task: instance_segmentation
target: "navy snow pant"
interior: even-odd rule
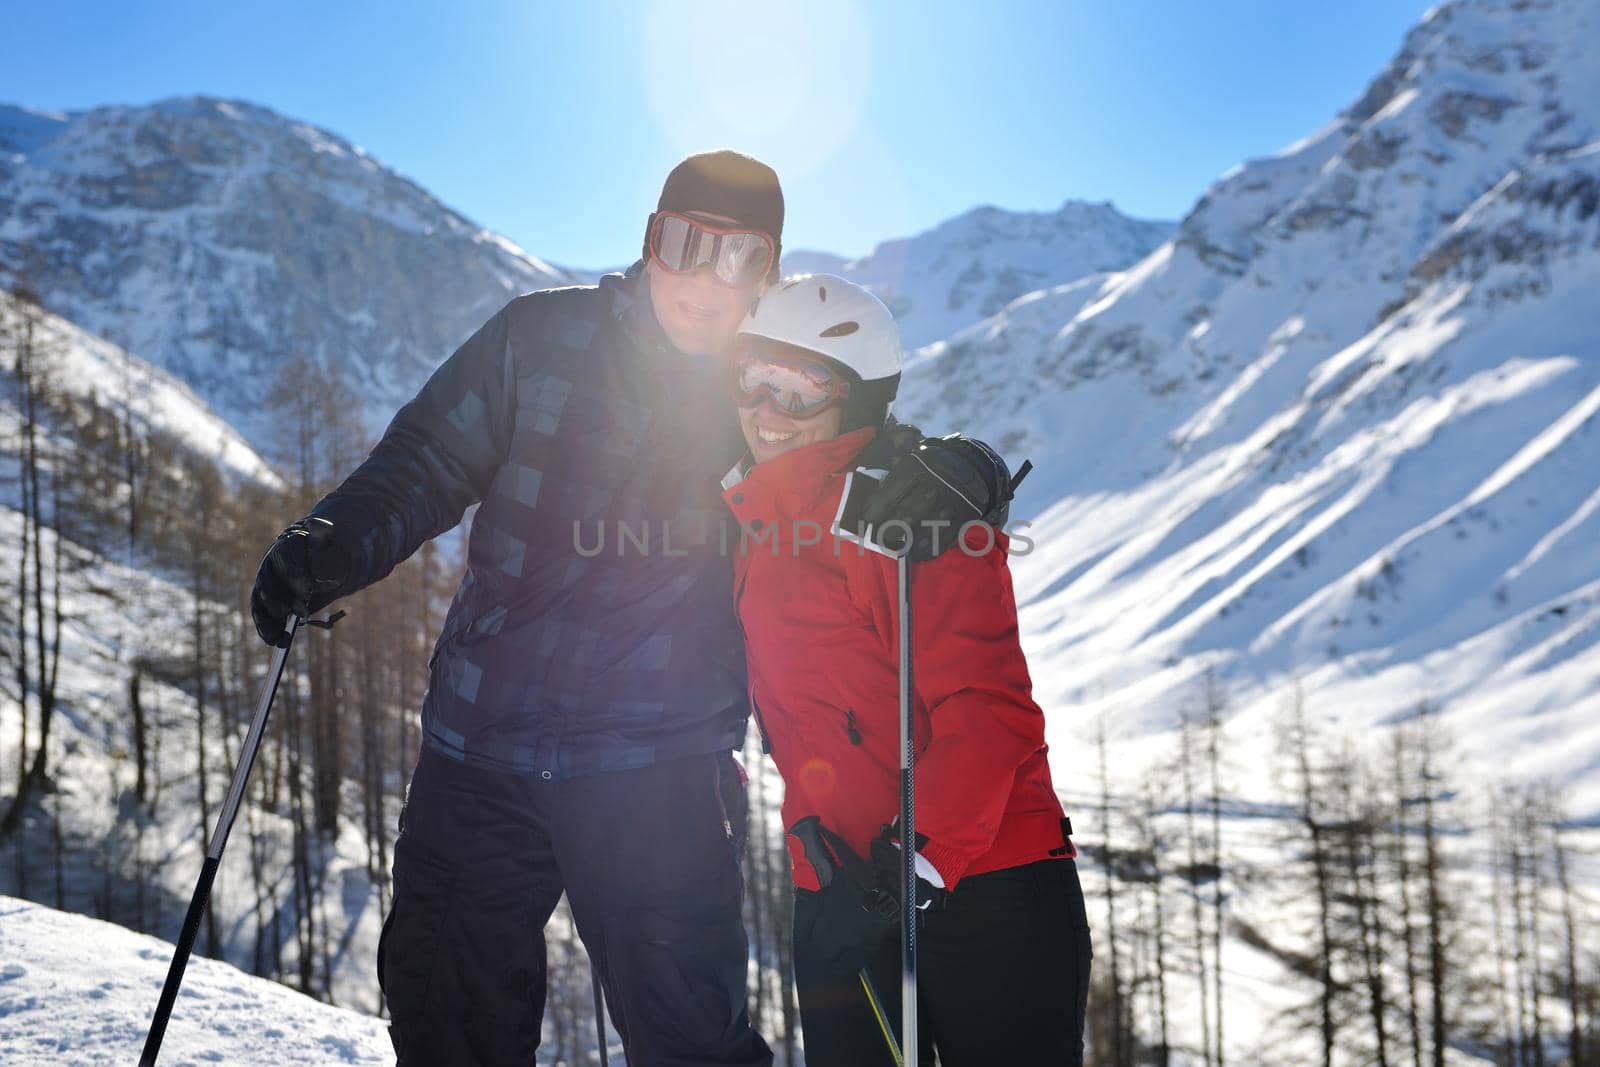
[[[424,746],[404,806],[394,860],[394,901],[380,940],[377,969],[391,1016],[391,1036],[401,1067],[533,1064],[540,1037],[546,989],[545,926],[565,890],[581,938],[601,977],[612,1022],[623,1038],[630,1067],[770,1066],[772,1053],[750,1026],[746,1005],[747,943],[741,917],[742,882],[736,859],[744,831],[745,797],[729,753],[672,760],[651,767],[550,782],[465,765]]]
[[[1074,861],[1061,858],[963,878],[942,908],[926,912],[918,931],[919,1063],[944,1067],[1077,1067],[1083,1063],[1083,1038],[1092,951],[1084,901]],[[819,1067],[893,1067],[884,1025],[898,1038],[901,1027],[901,957],[898,925],[883,936],[865,970],[884,1012],[882,1019],[874,1013],[859,975],[840,978],[817,974],[807,947],[819,914],[819,894],[797,890],[794,927],[797,985],[807,1065]]]

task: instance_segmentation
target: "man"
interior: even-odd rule
[[[741,745],[749,713],[740,634],[732,608],[729,527],[718,480],[744,448],[728,395],[727,351],[744,316],[777,273],[785,205],[775,173],[749,156],[723,150],[687,158],[670,173],[646,228],[644,259],[595,286],[542,291],[513,299],[438,369],[357,470],[271,546],[258,573],[251,606],[263,640],[278,643],[288,614],[305,616],[379,579],[476,502],[466,572],[435,647],[422,714],[424,744],[402,815],[394,868],[395,896],[378,954],[400,1064],[530,1064],[539,1042],[546,977],[543,929],[564,890],[632,1065],[771,1064],[771,1052],[750,1025],[745,1005],[747,946],[740,914],[744,796],[731,750]],[[891,472],[877,495],[883,519],[1002,522],[1007,492],[1004,465],[983,445],[901,432],[876,459]]]

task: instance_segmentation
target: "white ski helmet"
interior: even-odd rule
[[[851,398],[845,402],[841,430],[881,424],[897,391],[904,357],[899,328],[887,306],[866,288],[834,274],[802,274],[782,280],[763,294],[740,327],[741,334],[766,338],[815,353],[844,368],[852,380]]]

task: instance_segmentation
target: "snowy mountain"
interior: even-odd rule
[[[463,218],[353,144],[325,131],[252,104],[189,96],[144,107],[106,107],[63,116],[0,105],[0,284],[27,283],[52,310],[172,372],[258,442],[260,401],[284,360],[304,354],[346,365],[376,416],[386,420],[437,363],[511,295],[568,281],[566,274]]]
[[[31,312],[34,319],[32,343],[53,389],[80,399],[95,398],[124,412],[140,434],[160,433],[170,435],[191,451],[213,457],[233,475],[267,485],[277,484],[277,476],[231,424],[216,414],[183,381],[43,308],[30,307],[14,295],[0,291],[0,338],[19,338],[24,330],[24,317]],[[0,417],[8,424],[17,417],[8,397],[0,396]]]
[[[14,1067],[52,1067],[59,1064],[127,1064],[138,1060],[173,951],[173,945],[110,923],[57,911],[13,897],[0,896],[0,1060]],[[382,1019],[322,1004],[276,983],[246,974],[224,963],[196,956],[190,963],[162,1048],[162,1064],[204,1063],[392,1064],[393,1052]]]
[[[1431,11],[1360,100],[1304,141],[1224,174],[1158,249],[1050,267],[1068,235],[984,209],[853,263],[797,251],[786,267],[838,270],[892,290],[912,339],[932,339],[908,368],[898,410],[934,431],[964,428],[1038,464],[1014,510],[1034,548],[1013,563],[1037,697],[1048,713],[1054,779],[1094,840],[1092,729],[1101,712],[1117,735],[1118,787],[1133,789],[1214,670],[1227,694],[1234,798],[1223,837],[1246,873],[1226,877],[1230,920],[1291,937],[1298,912],[1250,876],[1286,863],[1287,845],[1269,836],[1272,721],[1299,687],[1316,718],[1367,739],[1432,700],[1456,739],[1466,782],[1555,780],[1580,825],[1600,822],[1600,525],[1600,239],[1600,13],[1592,0],[1454,0]],[[377,407],[389,407],[503,296],[559,274],[480,232],[340,140],[245,105],[185,101],[66,117],[0,109],[0,262],[15,266],[27,241],[46,300],[163,364],[230,415],[247,416],[288,336],[315,337],[326,356],[357,353]],[[174,928],[199,862],[192,816],[128,831],[123,678],[135,643],[180,648],[193,603],[181,584],[107,562],[71,577],[53,801],[78,867],[67,895],[90,908],[97,880],[118,863],[155,867],[150,928]],[[0,1060],[26,1062],[125,1058],[142,1033],[167,960],[167,946],[0,898]],[[181,1055],[233,1062],[359,1062],[384,1055],[381,1023],[312,1022],[296,996],[196,959],[169,1040]],[[54,318],[74,387],[116,394],[129,374],[144,382],[144,417],[222,446],[245,475],[261,462],[178,383]],[[325,856],[339,1001],[376,1007],[371,968],[382,904],[357,835],[343,831]],[[1312,1062],[1278,1045],[1270,1015],[1301,1000],[1292,964],[1238,937],[1226,945],[1231,1062]],[[155,680],[150,691],[175,813],[191,809],[194,701],[180,686]],[[218,884],[224,954],[242,961],[250,941],[249,851],[238,838]],[[0,574],[17,570],[17,513],[0,505]],[[27,845],[43,870],[50,845],[43,819]],[[1465,826],[1461,851],[1489,855],[1481,827]],[[266,846],[289,831],[270,816],[254,829]],[[0,720],[0,749],[17,751],[16,717]],[[1082,865],[1097,903],[1104,873],[1089,853]],[[1492,898],[1487,868],[1471,899]],[[313,217],[318,241],[294,240]]]
[[[1421,699],[1437,702],[1479,768],[1522,780],[1549,777],[1572,788],[1577,811],[1600,816],[1600,733],[1600,423],[1600,67],[1593,62],[1600,12],[1591,0],[1459,0],[1433,8],[1361,99],[1324,128],[1276,156],[1235,167],[1206,192],[1169,241],[1129,270],[1030,295],[921,355],[908,372],[898,410],[936,429],[963,427],[1038,465],[1012,515],[1033,520],[1036,550],[1015,562],[1026,638],[1056,744],[1071,745],[1101,711],[1125,737],[1164,730],[1195,700],[1202,671],[1216,669],[1235,691],[1237,722],[1263,739],[1296,678],[1317,709],[1360,733],[1408,714]]]
[[[1125,268],[1145,256],[1173,233],[1172,223],[1135,220],[1118,212],[1110,203],[1065,202],[1056,212],[1019,212],[981,206],[916,236],[882,242],[868,256],[852,260],[821,252],[797,250],[784,254],[784,273],[821,272],[836,273],[873,289],[895,312],[908,348],[918,347],[946,337],[1002,309],[1010,301],[1032,291],[1078,279],[1091,273]]]

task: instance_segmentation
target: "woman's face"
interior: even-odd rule
[[[802,447],[837,437],[843,416],[843,385],[825,361],[804,350],[746,338],[745,349],[734,361],[734,394],[744,437],[756,464]],[[828,405],[813,414],[801,415],[792,410],[819,401]],[[785,403],[778,402],[777,395],[785,397]]]
[[[841,407],[836,405],[809,419],[799,419],[779,410],[771,398],[764,395],[756,407],[739,406],[740,422],[747,445],[755,462],[759,463],[807,445],[832,439],[838,435],[843,412]]]

